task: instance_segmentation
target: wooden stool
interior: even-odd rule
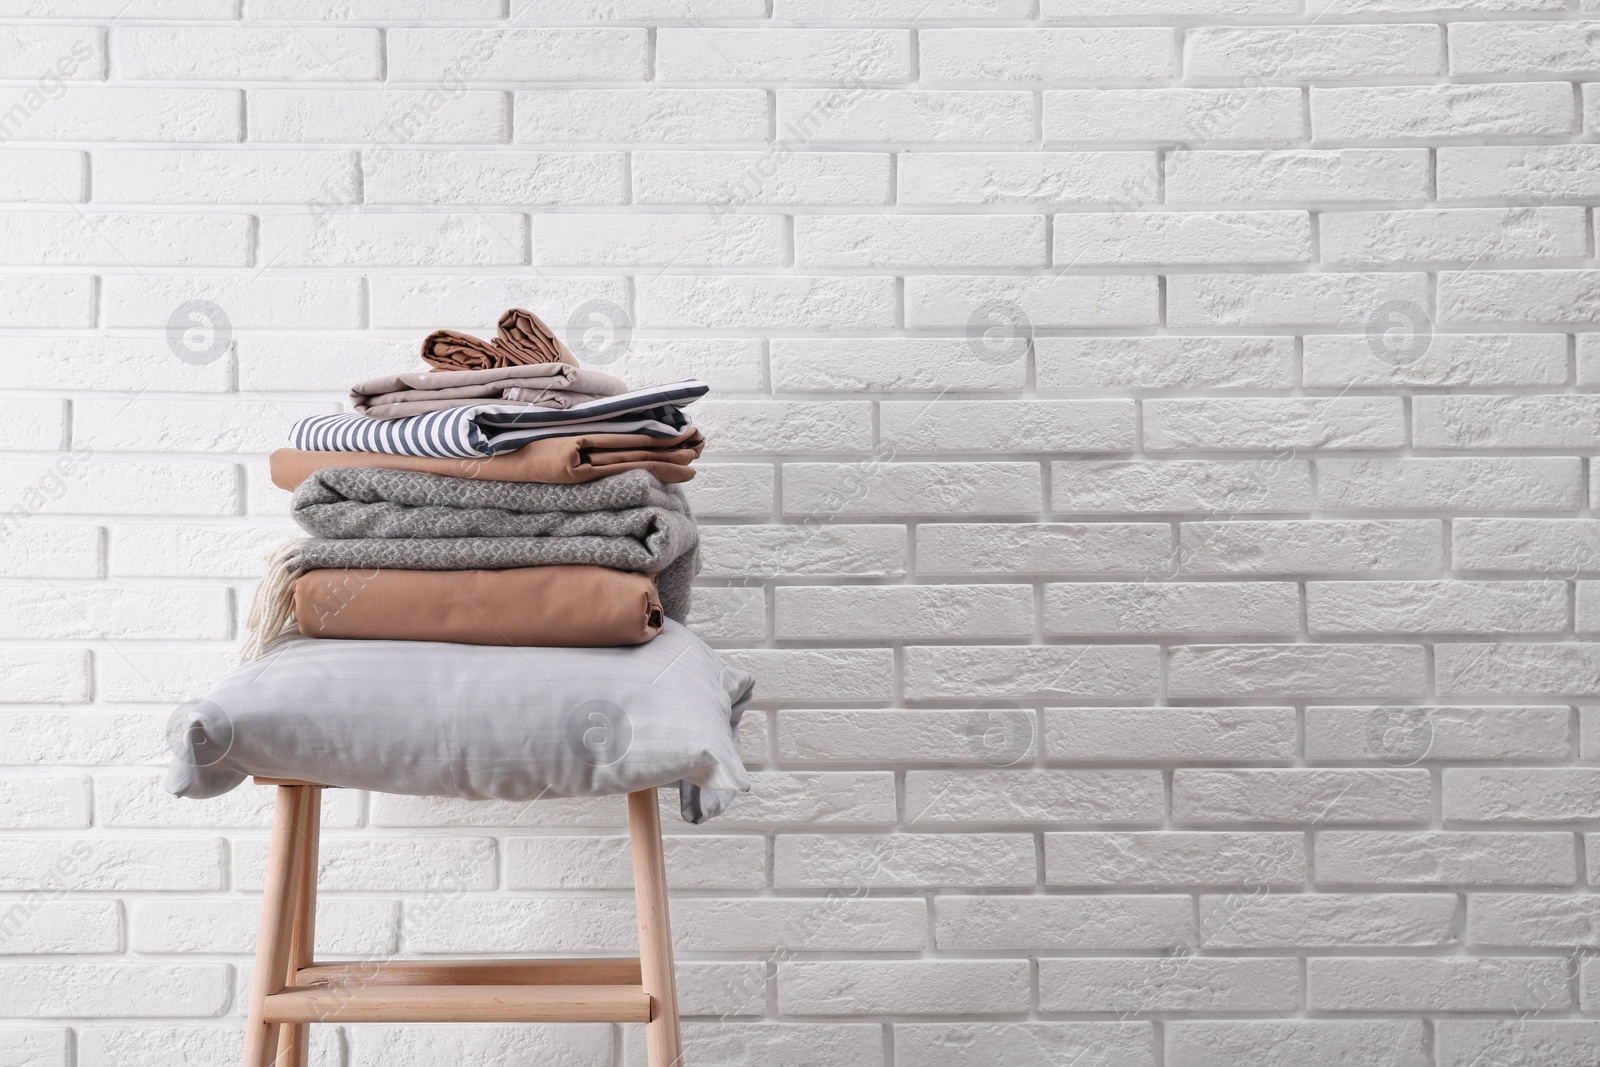
[[[311,1022],[645,1022],[649,1067],[680,1067],[682,1061],[659,814],[654,787],[628,794],[640,952],[638,959],[429,960],[313,961],[314,921],[322,785],[308,782],[256,777],[255,783],[278,786],[242,1067],[306,1067]]]

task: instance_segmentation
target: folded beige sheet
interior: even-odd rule
[[[627,392],[627,383],[613,376],[563,363],[544,363],[468,371],[437,371],[390,374],[358,383],[350,389],[350,400],[355,411],[379,419],[400,418],[453,407],[508,401],[565,409],[577,403]]]
[[[547,325],[530,311],[512,307],[499,318],[497,338],[487,341],[452,330],[439,330],[429,334],[422,343],[422,360],[441,370],[472,370],[554,362],[577,365],[577,359]]]

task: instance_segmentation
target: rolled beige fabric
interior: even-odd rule
[[[593,566],[564,565],[495,570],[438,571],[331,569],[309,571],[294,581],[294,610],[297,626],[304,635],[320,638],[401,640],[526,647],[609,647],[644,644],[662,631],[664,616],[654,580],[646,575]]]
[[[421,355],[423,360],[435,368],[448,371],[475,370],[530,364],[561,362],[577,366],[578,360],[545,323],[530,311],[512,307],[499,318],[497,337],[490,342],[453,330],[436,330],[423,340]]]

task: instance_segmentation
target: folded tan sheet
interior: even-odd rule
[[[489,342],[470,335],[450,330],[433,331],[422,343],[422,359],[433,367],[444,370],[472,370],[554,362],[577,365],[577,359],[547,325],[529,310],[514,308],[503,313],[499,320],[497,337]]]
[[[607,647],[643,644],[661,632],[664,617],[655,583],[649,576],[601,567],[560,565],[499,570],[423,571],[376,569],[313,570],[299,577],[294,584],[294,614],[300,631],[310,637],[426,641],[502,646]]]
[[[691,465],[703,451],[706,439],[698,429],[692,428],[675,438],[661,438],[643,434],[592,434],[540,439],[512,452],[488,458],[446,459],[374,453],[307,451],[283,448],[272,453],[269,461],[272,483],[291,492],[315,471],[333,467],[371,467],[422,472],[478,480],[564,484],[582,483],[640,468],[666,483],[689,482],[696,473]]]
[[[407,417],[447,408],[506,401],[564,409],[581,402],[626,392],[629,386],[620,378],[564,363],[543,363],[465,371],[437,371],[390,374],[358,383],[351,388],[350,399],[355,410],[370,417],[384,419]]]

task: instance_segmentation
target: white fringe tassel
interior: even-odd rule
[[[301,574],[300,551],[302,540],[293,540],[281,544],[266,557],[266,570],[255,592],[246,622],[247,638],[240,651],[240,662],[245,663],[260,657],[270,645],[286,632],[295,632],[293,590],[294,581]]]

